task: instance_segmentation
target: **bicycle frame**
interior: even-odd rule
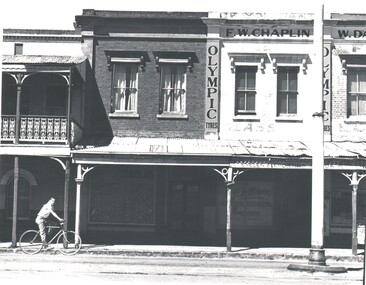
[[[47,245],[51,244],[57,237],[65,232],[62,226],[46,226],[46,229],[56,228],[60,230],[47,242]]]

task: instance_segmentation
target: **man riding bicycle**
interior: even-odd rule
[[[45,248],[46,246],[47,248],[46,237],[46,232],[45,221],[49,216],[51,214],[61,222],[65,221],[59,217],[54,211],[54,206],[55,200],[54,198],[50,198],[50,200],[45,204],[43,206],[37,215],[37,217],[35,221],[38,225],[40,232],[42,242]]]

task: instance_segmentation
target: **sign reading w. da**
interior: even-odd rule
[[[348,27],[346,28],[342,28],[332,29],[332,30],[331,34],[332,38],[337,39],[353,38],[356,39],[366,39],[366,29],[363,29],[359,27],[358,28]]]

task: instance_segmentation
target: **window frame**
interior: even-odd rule
[[[237,66],[235,70],[235,99],[234,114],[235,116],[244,115],[256,115],[256,111],[257,91],[256,89],[257,85],[257,77],[258,67],[256,66],[252,66],[247,65],[243,66]],[[254,89],[250,89],[248,86],[248,74],[249,72],[253,72],[254,76]],[[248,101],[248,95],[254,95],[254,110],[249,110],[247,109]],[[244,93],[244,99],[245,109],[243,110],[239,110],[239,93]],[[238,83],[240,79],[239,76],[240,73],[244,73],[245,79],[245,85],[247,85],[242,88],[241,86],[240,88]]]
[[[188,60],[175,60],[171,59],[167,60],[160,59],[159,63],[160,75],[160,85],[159,89],[160,97],[159,95],[160,100],[159,105],[159,116],[186,116],[187,112],[186,104],[187,100],[187,68]],[[172,67],[172,66],[176,67],[176,72],[179,66],[181,67],[183,72],[182,75],[183,79],[180,88],[164,88],[164,84],[163,81],[166,75],[164,74],[167,67]],[[164,90],[178,90],[182,91],[181,98],[181,109],[176,111],[174,110],[165,110],[166,102],[166,97],[163,91]]]
[[[279,66],[277,69],[277,117],[293,117],[298,116],[298,95],[299,97],[298,86],[299,82],[298,79],[299,71],[299,67],[297,66]],[[282,73],[284,70],[286,73],[286,89],[282,90],[281,88],[280,90],[280,80],[279,73]],[[288,77],[292,74],[292,71],[296,76],[296,90],[291,90],[290,86],[291,84],[291,78]],[[290,96],[296,99],[296,108],[295,112],[289,112],[290,106]],[[286,105],[286,110],[284,113],[281,107],[281,100],[285,95]]]
[[[112,60],[113,66],[112,64],[112,69],[111,92],[111,104],[110,115],[137,115],[138,103],[138,84],[139,66],[140,60],[138,59],[134,60],[130,59],[125,59],[123,60]],[[117,98],[116,93],[117,95],[116,89],[120,89],[121,87],[116,86],[116,79],[117,73],[116,69],[119,65],[123,67],[133,67],[135,72],[135,84],[134,82],[135,87],[131,87],[131,79],[129,86],[123,87],[125,89],[134,89],[135,93],[134,97],[134,106],[129,111],[125,108],[121,109],[116,109],[116,102]],[[132,74],[132,70],[131,68],[130,79]],[[127,106],[124,101],[124,106]]]
[[[14,55],[23,55],[24,46],[23,43],[14,43]]]
[[[359,102],[360,97],[364,96],[364,101],[366,102],[366,80],[364,80],[365,90],[360,90],[360,82],[363,82],[359,80],[360,73],[364,73],[365,79],[366,79],[366,67],[358,67],[348,68],[347,73],[347,118],[349,118],[366,117],[366,104],[363,113],[360,114],[360,106]],[[351,85],[351,81],[350,73],[356,75],[357,79],[357,81],[352,83],[356,83],[357,89],[355,92],[350,90]],[[356,112],[357,110],[356,114],[354,114],[352,112],[351,96],[355,96],[357,101]]]

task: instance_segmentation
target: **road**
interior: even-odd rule
[[[7,284],[2,281],[8,281],[17,284],[38,284],[47,280],[52,281],[52,284],[59,284],[68,285],[67,282],[82,282],[89,285],[94,284],[127,283],[150,284],[173,283],[186,284],[190,283],[203,284],[268,284],[274,285],[299,284],[340,284],[344,285],[351,284],[362,284],[362,265],[356,263],[345,267],[350,269],[345,273],[333,274],[320,272],[312,273],[287,270],[287,266],[293,261],[271,261],[247,259],[214,259],[139,257],[130,257],[82,254],[69,257],[53,254],[40,254],[32,256],[17,253],[15,254],[1,254],[0,259],[0,278],[1,284]]]

